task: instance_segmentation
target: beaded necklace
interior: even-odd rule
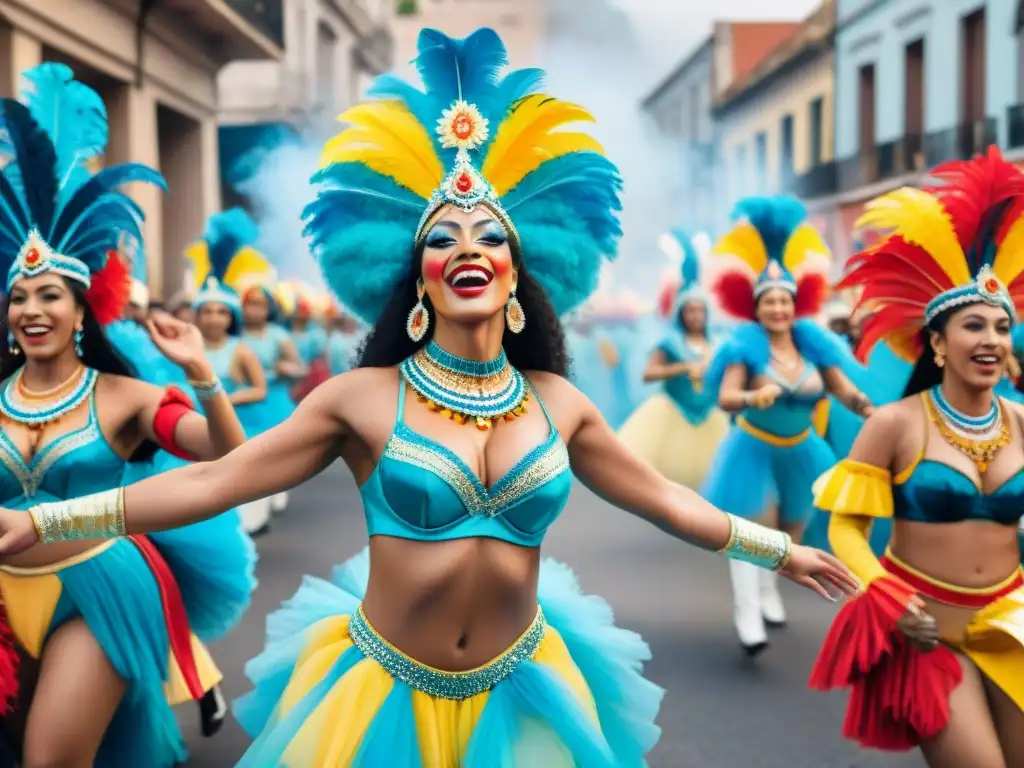
[[[480,430],[487,430],[499,418],[508,422],[525,413],[529,392],[525,377],[510,365],[503,349],[496,359],[486,362],[466,360],[449,353],[432,341],[398,365],[401,375],[417,395],[419,401],[426,404],[429,409],[460,424],[472,421]]]
[[[98,378],[98,371],[81,365],[66,381],[54,388],[45,392],[34,392],[26,388],[23,381],[24,366],[0,389],[0,414],[15,422],[26,425],[35,430],[42,430],[47,426],[55,423],[79,407],[90,395]]]
[[[952,407],[944,397],[938,385],[928,391],[928,395],[924,400],[929,417],[947,443],[972,460],[976,465],[980,474],[984,474],[992,460],[1001,448],[1009,443],[1010,437],[1008,422],[1003,411],[1003,406],[994,397],[991,409],[984,417],[973,417],[963,413]]]

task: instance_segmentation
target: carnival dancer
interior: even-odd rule
[[[809,681],[814,689],[853,688],[843,734],[867,747],[889,750],[921,748],[931,768],[1024,765],[1024,579],[1021,574],[1017,530],[1024,503],[1024,411],[994,393],[1012,356],[1011,329],[1024,304],[1024,176],[994,148],[972,161],[943,164],[929,174],[939,185],[896,190],[870,203],[863,217],[888,233],[882,243],[854,257],[843,285],[864,287],[860,301],[874,308],[865,324],[862,355],[881,339],[915,365],[903,400],[879,409],[866,423],[849,456],[820,481],[817,505],[831,512],[830,537],[835,551],[862,580],[866,591],[839,612]],[[894,537],[881,560],[867,547],[868,530],[876,519],[893,519]]]
[[[324,312],[328,328],[327,354],[331,375],[335,376],[350,370],[357,355],[358,348],[362,338],[358,321],[335,303],[332,297],[328,296],[324,302],[326,308]]]
[[[208,358],[215,374],[222,383],[247,434],[259,434],[276,414],[268,413],[266,374],[254,352],[239,338],[243,324],[241,302],[237,287],[273,273],[272,267],[253,246],[257,232],[256,225],[244,210],[235,208],[209,217],[203,238],[188,247],[185,254],[193,264],[198,291],[192,307]],[[243,527],[252,536],[262,535],[270,529],[271,504],[269,499],[259,499],[242,504],[240,511]]]
[[[12,99],[0,102],[5,161],[0,182],[0,256],[7,261],[7,306],[0,326],[8,341],[0,353],[0,497],[7,508],[22,509],[118,486],[128,462],[143,460],[159,448],[188,458],[213,459],[244,442],[242,428],[205,359],[198,332],[168,318],[150,320],[152,338],[163,354],[187,372],[210,420],[197,415],[182,393],[142,382],[112,347],[101,326],[122,315],[131,277],[120,257],[107,258],[125,234],[142,243],[140,208],[117,189],[129,182],[165,185],[158,172],[137,164],[110,166],[93,175],[83,168],[85,158],[102,151],[106,141],[105,113],[98,95],[77,83],[64,65],[45,65],[29,72],[28,107]],[[171,766],[188,756],[168,700],[201,699],[220,675],[191,631],[210,636],[233,621],[248,602],[252,575],[217,560],[220,530],[216,520],[169,535],[133,536],[95,545],[85,541],[54,543],[0,561],[4,651],[0,679],[3,701],[28,710],[22,759],[26,765]],[[18,655],[12,655],[12,640],[24,654],[40,661],[36,685],[18,698]]]
[[[851,410],[865,416],[871,409],[870,400],[851,382],[846,372],[857,367],[853,355],[840,338],[814,322],[828,291],[829,252],[817,231],[806,220],[806,209],[797,199],[784,197],[743,199],[736,205],[734,228],[717,243],[708,265],[712,271],[710,283],[722,310],[735,319],[746,321],[718,348],[706,378],[706,386],[717,394],[718,404],[724,411],[739,414],[716,454],[702,493],[709,502],[739,517],[770,521],[798,541],[813,511],[812,482],[835,461],[830,448],[812,426],[812,416],[818,403],[830,393]],[[752,656],[768,647],[766,624],[783,625],[787,618],[774,573],[761,573],[750,562],[730,561],[735,626],[742,646]],[[777,508],[777,522],[769,519],[771,506]]]
[[[294,298],[292,310],[289,314],[290,334],[300,360],[306,368],[306,376],[291,389],[292,400],[298,402],[310,392],[329,378],[330,374],[327,358],[328,330],[325,325],[326,319],[322,313],[317,314],[312,289],[299,281],[292,281],[289,286]]]
[[[688,234],[677,229],[662,237],[662,248],[670,253],[681,250],[681,280],[667,299],[667,321],[663,336],[649,358],[644,374],[644,381],[661,381],[662,392],[651,397],[630,416],[619,432],[619,437],[626,446],[674,482],[697,489],[703,480],[718,446],[728,429],[728,422],[724,413],[715,407],[716,392],[706,390],[703,385],[704,372],[713,354],[708,334],[708,299],[701,287],[699,256]]]
[[[611,502],[634,511],[678,537],[774,569],[827,596],[825,585],[849,590],[852,580],[831,556],[792,544],[786,535],[719,512],[626,451],[591,404],[564,378],[566,361],[557,317],[581,302],[596,282],[599,261],[616,248],[619,177],[593,138],[561,127],[590,117],[582,108],[536,93],[539,70],[498,74],[506,61],[504,45],[491,29],[459,41],[429,29],[420,34],[418,64],[427,92],[385,75],[373,89],[376,100],[353,108],[339,118],[351,126],[328,144],[319,178],[324,187],[308,211],[308,226],[329,283],[344,304],[375,324],[358,369],[333,379],[313,392],[284,424],[220,462],[177,471],[124,489],[67,504],[39,505],[31,515],[0,509],[0,550],[13,551],[56,538],[103,537],[178,525],[214,514],[216,509],[298,484],[341,456],[358,479],[371,537],[370,548],[336,571],[334,583],[311,578],[271,620],[268,651],[249,666],[257,688],[237,704],[236,715],[256,740],[239,765],[476,768],[499,766],[639,766],[659,735],[653,722],[663,693],[639,674],[650,651],[637,635],[614,627],[607,605],[581,593],[569,569],[538,557],[542,536],[566,504],[574,472]]]

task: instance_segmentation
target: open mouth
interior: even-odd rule
[[[493,279],[493,275],[482,267],[474,265],[463,265],[455,268],[447,277],[446,281],[453,292],[462,297],[473,297],[482,294]]]
[[[999,365],[1000,361],[999,357],[995,355],[985,354],[971,356],[971,361],[984,368],[993,368]]]
[[[21,328],[22,333],[27,343],[39,343],[44,340],[52,330],[49,326],[39,325],[29,325]]]

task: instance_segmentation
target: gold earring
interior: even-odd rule
[[[430,322],[429,313],[423,302],[425,294],[425,287],[421,277],[416,283],[417,301],[410,313],[407,320],[407,333],[410,339],[414,342],[418,342],[422,340],[428,330]]]
[[[945,363],[945,355],[943,352],[936,350],[934,354],[934,361],[936,365],[940,369],[944,367]]]
[[[515,334],[519,334],[524,330],[526,322],[525,318],[525,314],[521,305],[516,296],[516,286],[513,284],[505,309],[505,316],[508,329]]]

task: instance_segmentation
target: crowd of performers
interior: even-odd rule
[[[580,107],[543,94],[540,70],[506,70],[506,49],[491,29],[457,40],[427,29],[419,37],[421,88],[384,75],[327,146],[302,223],[334,300],[278,278],[273,257],[258,252],[259,224],[239,209],[213,215],[188,249],[196,289],[156,307],[129,269],[145,252],[141,210],[121,188],[130,182],[165,186],[160,173],[136,164],[94,168],[108,137],[103,101],[60,63],[29,69],[22,99],[0,101],[0,259],[7,268],[0,362],[0,694],[6,745],[25,766],[173,766],[188,758],[172,707],[195,701],[208,736],[229,716],[208,642],[230,632],[250,603],[258,536],[288,504],[287,491],[339,460],[356,477],[371,543],[325,580],[311,577],[268,621],[267,648],[246,667],[253,687],[230,710],[253,739],[239,766],[445,768],[640,767],[660,736],[656,720],[663,691],[642,675],[650,650],[638,635],[615,626],[606,603],[583,593],[568,566],[539,558],[540,543],[565,506],[574,479],[680,540],[728,559],[738,642],[750,656],[767,649],[769,629],[786,623],[779,575],[842,603],[813,670],[812,689],[851,689],[844,734],[871,749],[922,749],[931,768],[1024,765],[1024,589],[1018,540],[1024,444],[1015,323],[1024,306],[1024,175],[997,153],[936,168],[924,187],[899,189],[869,204],[862,223],[880,239],[851,260],[832,297],[830,252],[795,198],[747,198],[736,205],[733,226],[706,250],[680,230],[661,239],[680,275],[660,296],[661,320],[593,289],[619,238],[620,176],[592,136],[563,128],[592,118]]]

